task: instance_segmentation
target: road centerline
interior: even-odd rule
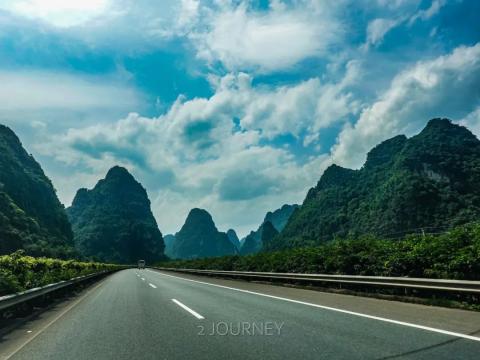
[[[322,309],[346,314],[351,315],[398,325],[446,335],[470,340],[480,342],[480,337],[450,331],[412,323],[366,314],[317,304],[307,302],[263,293],[247,290],[221,285],[175,276],[156,271],[148,270],[153,273],[182,280],[231,290],[269,298],[313,307]]]
[[[190,308],[179,301],[175,299],[172,299],[173,302],[188,312],[194,316],[198,319],[204,319],[204,317],[195,311]]]
[[[154,285],[155,284],[149,283],[149,286],[155,289],[158,287]]]

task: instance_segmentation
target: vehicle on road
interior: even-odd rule
[[[145,260],[139,260],[138,263],[138,269],[144,269],[145,267]]]

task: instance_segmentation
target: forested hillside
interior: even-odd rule
[[[43,255],[62,258],[74,256],[72,233],[63,205],[59,202],[52,184],[34,158],[26,152],[16,134],[6,126],[0,125],[0,254],[7,254],[22,248],[27,254],[37,256]]]
[[[99,181],[92,190],[80,189],[77,193],[71,207],[67,211],[73,227],[75,244],[78,250],[86,257],[105,262],[124,263],[133,263],[140,259],[144,259],[148,262],[158,261],[164,258],[164,242],[150,208],[150,203],[146,191],[125,168],[116,166],[109,170],[105,178]]]
[[[333,165],[326,170],[317,185],[309,191],[303,204],[293,215],[284,229],[269,246],[267,250],[317,245],[338,237],[357,236],[370,233],[383,238],[392,238],[401,237],[407,233],[427,231],[443,231],[451,227],[480,219],[480,141],[466,128],[452,123],[446,119],[433,119],[419,134],[408,139],[404,136],[397,136],[380,144],[370,151],[365,164],[360,170],[352,170]]]
[[[174,258],[183,259],[210,257],[220,256],[236,254],[237,250],[234,244],[231,242],[226,233],[218,231],[211,216],[206,210],[194,208],[189,213],[185,222],[180,231],[176,233],[171,256]]]
[[[252,271],[273,272],[339,274],[378,276],[402,276],[434,278],[480,280],[480,223],[472,223],[465,225],[459,226],[446,233],[438,235],[410,235],[395,241],[368,236],[357,238],[338,239],[315,247],[295,248],[272,252],[263,252],[246,256],[229,256],[216,258],[176,261],[171,261],[161,265],[166,267],[225,270],[232,271]]]
[[[298,207],[299,206],[295,204],[291,205],[286,204],[272,212],[270,210],[266,215],[262,223],[256,231],[251,231],[247,237],[243,240],[241,248],[241,254],[244,255],[256,253],[260,251],[263,247],[262,238],[263,231],[265,223],[269,222],[278,232],[282,231],[287,223],[289,218]]]
[[[235,231],[236,230],[230,229],[226,233],[229,239],[235,247],[238,250],[240,247],[240,241]]]

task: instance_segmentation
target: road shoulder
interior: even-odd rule
[[[74,292],[69,296],[58,300],[46,308],[37,309],[31,314],[22,318],[13,319],[5,328],[0,328],[0,360],[4,360],[9,358],[20,349],[31,341],[43,331],[82,301],[89,296],[105,282],[110,275],[97,282],[91,284],[80,290]]]

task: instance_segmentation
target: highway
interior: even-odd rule
[[[152,270],[129,269],[112,274],[77,297],[14,330],[0,338],[0,359],[24,360],[41,359],[75,360],[108,359],[434,359],[480,359],[480,313],[327,293],[263,284],[179,274]]]

